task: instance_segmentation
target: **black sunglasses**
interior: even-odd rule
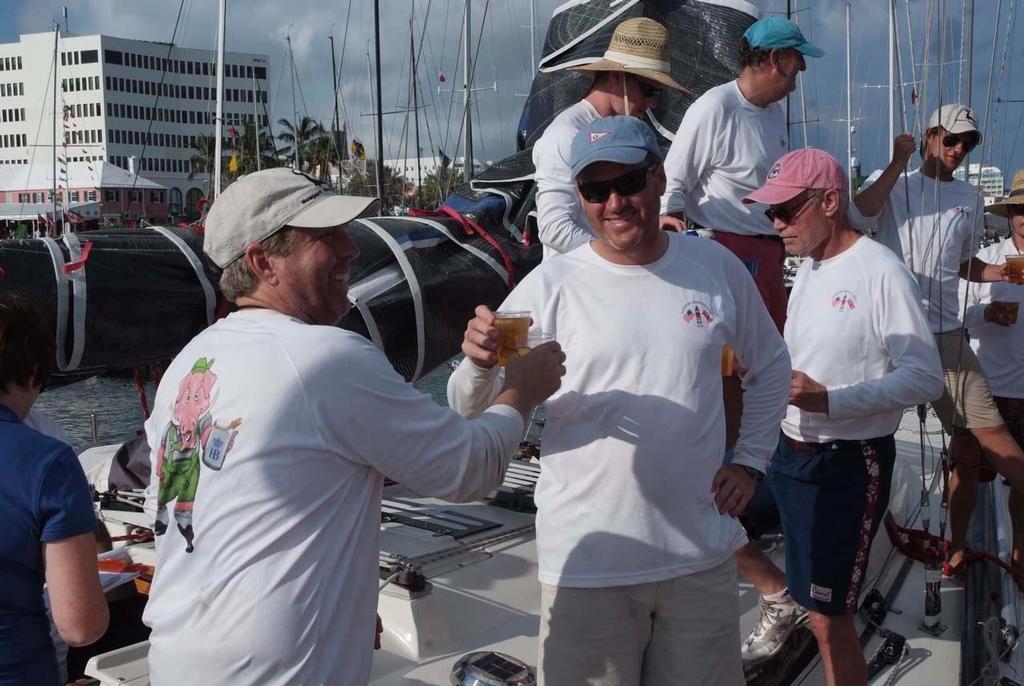
[[[655,86],[638,78],[635,77],[632,79],[636,82],[641,93],[644,97],[649,99],[658,97],[662,93],[663,89]]]
[[[977,134],[973,133],[966,133],[962,134],[946,134],[942,139],[942,145],[946,147],[951,148],[963,142],[965,151],[969,153],[978,145],[979,141]]]
[[[803,210],[813,198],[820,197],[820,192],[816,190],[811,190],[805,198],[796,204],[785,206],[769,207],[763,211],[770,222],[774,222],[777,219],[786,224],[790,224],[801,214]]]
[[[608,199],[612,191],[616,192],[619,196],[630,196],[638,193],[646,187],[649,176],[658,166],[652,165],[631,171],[614,178],[602,181],[578,182],[577,186],[583,199],[590,203],[603,203]]]

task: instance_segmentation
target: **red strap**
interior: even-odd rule
[[[82,247],[82,251],[81,258],[76,261],[66,263],[63,267],[63,274],[70,274],[78,269],[83,267],[90,254],[92,247],[92,241],[85,241]]]
[[[145,392],[145,388],[142,377],[140,367],[137,366],[133,368],[133,374],[139,399],[144,415],[145,419],[149,419],[150,413]]]
[[[514,287],[516,279],[511,258],[498,241],[492,236],[477,222],[471,218],[458,212],[448,205],[443,205],[437,210],[427,210],[415,208],[410,208],[409,215],[415,217],[437,217],[446,216],[458,222],[467,235],[479,235],[495,249],[502,259],[508,274],[508,284],[510,289]]]

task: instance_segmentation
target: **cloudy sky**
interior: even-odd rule
[[[291,36],[298,81],[297,112],[328,122],[333,110],[329,36],[334,35],[337,58],[342,64],[340,102],[350,130],[372,151],[374,138],[366,54],[372,54],[373,13],[371,0],[228,0],[227,49],[268,54],[271,64],[271,116],[291,118],[293,111],[285,36]],[[461,84],[461,26],[465,0],[382,0],[384,111],[406,109],[408,100],[410,19],[414,14],[417,39],[422,35],[419,77],[422,89],[421,146],[425,155],[439,148],[455,153],[462,94],[449,92],[453,84]],[[476,92],[475,157],[496,160],[514,151],[514,131],[532,76],[529,54],[529,0],[472,0],[473,41],[480,44],[476,73]],[[996,98],[1024,100],[1024,41],[1006,44],[1007,27],[1023,24],[1008,13],[1011,0],[976,0],[972,101],[985,128],[988,143],[981,161],[1001,167],[1009,180],[1013,169],[1024,167],[1024,103],[1005,102],[988,107]],[[69,7],[71,33],[95,33],[170,42],[181,0],[0,0],[0,41],[16,41],[18,34],[49,30],[65,4]],[[804,80],[808,142],[844,158],[846,142],[845,35],[845,2],[838,0],[790,0],[808,37],[826,49],[826,57],[811,61]],[[910,40],[913,44],[922,105],[930,111],[939,100],[940,80],[943,101],[966,99],[966,63],[961,59],[962,5],[971,0],[896,0],[904,54],[904,80],[911,81]],[[856,0],[853,18],[853,109],[856,153],[866,172],[887,162],[890,148],[884,91],[878,88],[888,77],[885,51],[887,0]],[[184,0],[175,43],[186,47],[214,48],[217,0]],[[409,118],[401,113],[385,117],[386,157],[413,156]],[[550,14],[562,0],[536,0],[538,51]],[[785,12],[786,0],[753,0],[766,13]],[[795,120],[803,119],[798,91],[792,105]],[[802,125],[796,125],[792,137],[795,145],[803,142]],[[907,87],[906,99],[910,120],[916,119]],[[439,72],[448,79],[439,84]]]

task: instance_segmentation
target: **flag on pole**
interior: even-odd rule
[[[919,98],[915,86],[913,89],[912,87],[911,98],[911,104],[913,105],[917,105]]]
[[[229,173],[237,173],[238,169],[238,161],[236,156],[233,154],[229,157],[228,168]]]
[[[364,161],[366,160],[366,155],[364,145],[357,139],[353,138],[351,145],[351,150],[352,154],[357,160]]]
[[[73,210],[68,209],[67,213],[67,217],[70,224],[75,225],[85,223],[86,220],[84,216]]]
[[[439,71],[439,75],[438,80],[441,84],[442,83],[446,82],[446,77],[443,72],[444,71]]]

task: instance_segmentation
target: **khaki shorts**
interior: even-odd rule
[[[740,652],[739,603],[735,557],[730,556],[725,562],[712,569],[659,582],[603,588],[576,588],[541,585],[541,617],[539,637],[539,685],[545,686],[678,686],[682,684],[717,686],[745,686]]]
[[[962,329],[939,334],[935,336],[944,371],[944,391],[941,398],[931,403],[945,430],[951,434],[971,429],[996,427],[1004,424],[976,355],[967,342]]]

